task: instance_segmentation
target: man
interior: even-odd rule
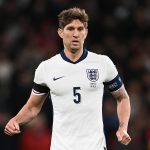
[[[102,106],[103,88],[105,84],[117,101],[117,111],[120,125],[116,134],[119,142],[126,145],[131,141],[131,139],[127,132],[128,124],[130,113],[130,106],[129,97],[114,65],[110,59],[106,56],[97,54],[87,51],[84,47],[84,42],[88,33],[87,25],[88,27],[88,16],[83,9],[75,8],[71,8],[63,11],[58,15],[59,21],[58,35],[62,38],[64,46],[64,50],[59,54],[41,63],[35,73],[33,89],[30,97],[19,113],[8,122],[5,128],[5,133],[9,135],[20,133],[20,125],[27,123],[37,116],[40,111],[45,99],[50,91],[53,107],[53,125],[51,146],[51,150],[102,150],[106,149],[105,137],[103,132],[102,111]]]

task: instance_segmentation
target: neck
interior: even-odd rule
[[[64,52],[67,58],[68,58],[72,61],[75,62],[80,58],[83,53],[83,49],[81,50],[75,51],[77,52],[72,52],[66,49],[65,48]]]

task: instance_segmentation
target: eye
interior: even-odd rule
[[[80,27],[79,26],[78,31],[83,31],[84,29],[84,27]]]
[[[72,27],[68,27],[67,30],[72,31],[75,29]]]

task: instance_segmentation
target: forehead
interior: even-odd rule
[[[65,26],[64,28],[71,27],[84,27],[84,24],[78,19],[76,19],[74,20]]]

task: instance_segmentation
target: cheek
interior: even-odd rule
[[[84,31],[81,35],[83,40],[85,40],[87,36],[87,33],[85,32]]]
[[[83,43],[84,42],[86,38],[86,35],[83,35],[82,38]]]
[[[84,32],[84,39],[86,39],[88,33],[87,30]]]
[[[84,34],[84,39],[86,39],[87,35],[87,33]]]
[[[69,43],[71,38],[70,37],[69,35],[65,35],[65,37],[63,39],[64,43],[68,44]]]

